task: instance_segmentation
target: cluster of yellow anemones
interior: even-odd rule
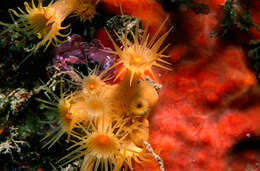
[[[69,32],[66,34],[59,32],[68,28],[69,28],[69,25],[65,27],[61,26],[65,18],[72,14],[80,18],[84,23],[86,20],[90,20],[96,15],[96,6],[99,1],[87,0],[57,0],[54,4],[52,0],[47,6],[43,6],[43,0],[38,0],[38,4],[36,7],[34,0],[31,1],[31,6],[26,2],[24,3],[25,11],[18,7],[18,12],[12,9],[8,9],[10,13],[15,15],[18,19],[14,21],[14,24],[7,24],[0,22],[0,25],[4,25],[8,28],[1,33],[2,34],[11,29],[15,31],[22,32],[28,34],[28,36],[35,35],[41,40],[36,44],[34,48],[35,53],[40,47],[45,46],[45,50],[51,43],[56,45],[59,43],[63,42],[62,37],[65,38],[71,33]]]
[[[57,110],[59,114],[59,127],[52,133],[45,138],[46,142],[45,146],[51,147],[63,134],[68,134],[68,142],[75,143],[69,148],[73,151],[64,157],[58,162],[65,164],[84,157],[81,169],[84,171],[89,170],[96,170],[100,167],[105,170],[119,170],[123,167],[132,169],[132,160],[139,162],[145,159],[146,154],[144,145],[142,141],[148,141],[149,127],[148,117],[151,109],[158,99],[157,91],[148,82],[139,80],[135,77],[130,87],[129,83],[130,75],[126,76],[124,80],[119,84],[113,85],[108,84],[101,79],[101,77],[93,73],[81,80],[81,88],[73,93],[65,97],[61,97],[58,101],[57,106]],[[149,96],[145,95],[149,92]]]
[[[109,34],[111,40],[115,47],[115,51],[109,51],[119,56],[119,61],[113,66],[109,70],[117,65],[122,64],[126,73],[122,81],[118,84],[107,84],[102,78],[107,71],[99,76],[94,72],[81,80],[81,88],[73,93],[60,99],[58,105],[58,111],[60,115],[60,123],[59,132],[54,135],[47,144],[51,146],[57,141],[59,137],[65,133],[68,135],[68,141],[75,143],[68,149],[72,151],[57,162],[66,164],[79,159],[84,158],[81,166],[81,171],[114,170],[119,171],[123,168],[132,170],[132,161],[141,162],[145,159],[146,155],[144,141],[148,141],[149,137],[149,124],[148,117],[152,108],[158,102],[158,94],[155,88],[149,82],[141,80],[147,71],[153,76],[152,67],[156,66],[167,69],[162,63],[170,64],[161,58],[168,56],[162,54],[168,47],[160,48],[163,42],[170,32],[171,29],[156,40],[160,30],[149,40],[148,27],[145,30],[143,36],[138,36],[139,30],[139,23],[134,33],[132,33],[133,38],[133,42],[127,39],[127,32],[121,37],[117,35],[123,45],[121,49],[115,42]],[[115,76],[116,80],[122,73],[121,72]],[[162,25],[166,23],[166,19]]]

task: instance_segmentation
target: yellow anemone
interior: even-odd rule
[[[38,38],[41,39],[34,48],[35,53],[41,46],[45,46],[45,51],[51,43],[55,45],[59,43],[64,42],[57,37],[62,37],[64,38],[71,34],[70,33],[64,34],[59,31],[66,29],[70,26],[69,25],[64,27],[60,25],[66,17],[72,13],[74,9],[78,6],[78,0],[59,0],[54,3],[53,4],[53,0],[45,7],[43,7],[42,0],[38,0],[38,4],[36,7],[34,0],[32,0],[32,5],[30,6],[27,1],[24,3],[25,11],[18,7],[18,10],[20,13],[12,9],[8,9],[10,13],[15,15],[18,19],[14,23],[12,27],[15,31],[21,32],[25,32],[28,36],[33,35],[37,35]],[[6,25],[5,23],[1,25]],[[12,18],[14,21],[13,17]]]
[[[122,141],[125,139],[129,132],[125,128],[123,122],[112,123],[106,120],[104,116],[96,122],[91,122],[86,130],[85,126],[80,126],[85,135],[83,136],[75,132],[72,136],[79,139],[80,141],[75,143],[74,145],[69,148],[70,149],[77,147],[77,148],[67,155],[58,161],[66,161],[65,164],[73,161],[79,159],[84,156],[84,159],[81,168],[82,171],[88,170],[92,170],[96,171],[100,168],[107,171],[110,170],[120,170],[124,163],[126,159],[120,150]]]
[[[87,19],[88,20],[91,21],[94,17],[96,14],[96,6],[99,2],[100,0],[95,1],[91,0],[79,0],[79,4],[75,10],[74,11],[72,15],[73,17],[76,16],[74,17],[79,17],[81,22],[85,23]]]
[[[152,66],[157,66],[169,70],[169,68],[159,63],[171,64],[161,58],[169,57],[162,53],[167,49],[168,45],[162,48],[161,49],[162,44],[169,34],[172,28],[156,40],[162,28],[165,24],[167,20],[167,17],[159,28],[156,34],[149,41],[148,26],[145,27],[144,34],[140,37],[138,34],[140,33],[139,28],[139,22],[136,26],[135,33],[131,32],[132,36],[134,40],[133,42],[129,41],[127,37],[128,33],[127,30],[121,38],[116,32],[115,32],[123,47],[121,48],[117,45],[109,33],[108,35],[114,46],[115,51],[107,51],[117,55],[121,58],[117,63],[113,65],[110,69],[119,65],[122,64],[123,68],[118,74],[115,78],[115,80],[118,79],[121,74],[128,70],[131,74],[130,82],[130,86],[135,75],[141,76],[142,78],[148,73],[155,77],[152,70]]]

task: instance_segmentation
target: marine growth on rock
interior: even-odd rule
[[[259,171],[260,155],[259,151],[260,135],[260,111],[259,64],[259,45],[260,3],[256,0],[247,1],[225,0],[178,0],[174,1],[136,0],[76,0],[36,1],[32,0],[19,7],[15,3],[9,10],[12,22],[0,22],[1,47],[3,58],[0,59],[0,73],[3,78],[0,85],[0,153],[1,163],[0,170],[48,170],[117,171],[125,170],[146,171]],[[21,59],[26,56],[26,60]]]

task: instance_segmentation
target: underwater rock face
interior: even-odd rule
[[[133,129],[128,137],[134,142],[121,141],[125,148],[132,147],[133,151],[146,147],[148,141],[156,153],[163,159],[164,169],[160,169],[158,163],[154,160],[144,161],[134,160],[134,153],[127,154],[124,159],[130,170],[141,171],[260,171],[260,88],[255,75],[249,67],[248,62],[250,48],[248,44],[252,39],[260,41],[260,29],[256,27],[241,31],[233,20],[225,29],[226,33],[220,36],[216,34],[217,30],[222,27],[224,16],[232,13],[223,13],[223,6],[228,2],[235,2],[234,8],[239,11],[246,0],[104,0],[96,2],[103,6],[102,15],[110,14],[115,15],[127,15],[139,18],[144,26],[149,25],[148,31],[151,39],[158,29],[162,27],[160,34],[167,32],[173,25],[173,31],[165,36],[163,47],[170,45],[165,54],[170,56],[165,63],[170,62],[171,72],[154,68],[156,80],[148,80],[157,84],[141,83],[135,80],[136,89],[130,91],[129,78],[116,89],[116,85],[120,80],[112,84],[92,84],[86,79],[79,92],[84,95],[76,96],[70,107],[63,103],[54,104],[58,106],[65,122],[72,125],[72,114],[86,114],[80,110],[92,107],[94,114],[98,115],[98,111],[107,104],[113,107],[112,111],[122,107],[120,118],[128,111],[134,116],[128,126]],[[11,111],[16,114],[28,106],[32,107],[32,118],[39,116],[38,123],[33,120],[29,124],[18,118],[10,124],[8,118],[4,124],[0,123],[0,145],[0,152],[5,151],[5,142],[18,143],[22,145],[25,141],[34,142],[26,149],[18,150],[20,146],[16,146],[21,158],[16,162],[19,167],[11,164],[8,170],[24,169],[33,170],[54,170],[53,165],[50,169],[40,168],[49,163],[51,158],[59,158],[65,150],[58,142],[56,147],[49,150],[35,149],[42,134],[48,132],[40,118],[44,117],[33,110],[33,105],[26,105],[36,93],[35,89],[28,91],[22,83],[19,88],[9,89],[0,95],[0,108]],[[87,64],[99,67],[92,76],[113,66],[115,67],[108,74],[114,75],[120,73],[120,67],[114,65],[120,60],[113,54],[109,53],[114,47],[104,29],[97,28],[96,39],[88,43],[83,40],[83,36],[72,35],[68,41],[55,48],[55,56],[52,60],[53,64],[62,71],[71,71],[76,65]],[[122,127],[116,127],[106,132],[100,131],[104,136],[92,137],[101,148],[111,143],[108,139],[112,140],[121,138],[126,136],[120,133],[118,137],[110,135],[117,134]],[[106,163],[106,168],[118,168],[103,161],[92,159],[88,160],[88,153],[81,165],[83,171],[89,171],[92,165],[98,171]],[[253,22],[260,27],[260,0],[252,0],[249,9]],[[15,130],[21,128],[14,128],[16,122],[29,128],[20,130],[34,130],[36,137],[31,136],[31,131],[26,131],[23,139],[13,136]],[[107,151],[108,155],[113,154],[109,162],[116,163],[121,160],[115,156],[124,148],[117,146],[114,151]],[[85,154],[82,150],[88,150],[91,145],[87,145],[82,149],[79,142],[79,147],[76,152],[81,152],[76,158],[80,160]],[[104,100],[104,94],[109,97],[113,95],[112,102],[117,101],[119,105],[114,106]],[[85,131],[86,136],[78,141],[83,142],[92,136]],[[49,141],[45,146],[51,145],[59,139],[54,137],[53,141]],[[103,91],[92,92],[96,85]],[[64,170],[74,170],[70,163]],[[19,117],[29,116],[30,113],[20,113]],[[174,8],[165,8],[166,3],[171,4]],[[74,153],[69,153],[65,159],[73,157]],[[3,70],[0,75],[6,76],[7,71]],[[35,163],[41,163],[41,167],[31,165]],[[254,51],[253,57],[258,56],[258,51]],[[0,68],[9,68],[4,65],[0,63]],[[141,121],[139,116],[145,116],[145,120]],[[42,112],[42,105],[36,110]],[[78,166],[79,160],[72,164]],[[97,98],[97,94],[102,94],[101,98]],[[138,95],[144,98],[133,98]],[[113,120],[111,124],[118,125]],[[57,165],[63,158],[57,162],[53,161]],[[9,114],[3,110],[2,114]],[[156,91],[152,89],[157,85]],[[63,94],[59,100],[62,102]],[[25,153],[29,154],[24,159]],[[45,101],[38,98],[40,102]],[[94,111],[96,105],[98,110]],[[167,24],[162,24],[165,20]],[[105,90],[109,90],[106,95]],[[148,103],[148,98],[152,108]],[[139,124],[134,125],[134,121]],[[9,133],[9,137],[4,137]],[[14,141],[10,137],[15,137]],[[61,138],[61,142],[66,142]],[[85,98],[86,94],[90,97]],[[160,4],[164,5],[164,9]],[[94,125],[92,129],[96,129]]]

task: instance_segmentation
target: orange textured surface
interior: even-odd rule
[[[219,38],[212,37],[210,33],[214,32],[214,28],[219,26],[219,16],[223,16],[218,8],[226,2],[222,0],[212,0],[210,1],[197,1],[207,3],[210,7],[210,13],[206,15],[196,14],[189,9],[182,11],[177,14],[173,14],[173,18],[177,16],[177,28],[172,36],[172,45],[169,51],[170,59],[173,71],[168,72],[162,71],[158,71],[159,79],[163,87],[160,91],[159,101],[154,110],[150,120],[150,142],[154,149],[161,149],[160,155],[164,161],[165,171],[242,171],[250,168],[254,169],[260,160],[260,150],[246,148],[240,151],[233,150],[239,143],[260,137],[260,93],[255,76],[248,67],[246,62],[247,52],[238,42],[225,42]],[[134,3],[127,6],[126,10],[135,17],[137,15],[136,5],[145,6],[147,2],[156,2],[147,0],[139,1],[132,1],[122,0],[122,6],[128,2]],[[160,169],[156,162],[148,162],[141,165],[135,164],[135,170],[140,171],[156,171]],[[151,28],[157,28],[158,22],[162,22],[164,13],[160,10],[154,10],[151,22]],[[252,9],[252,16],[254,21],[258,24],[260,23],[260,14],[256,9]],[[259,39],[259,30],[250,30],[251,38]],[[108,10],[111,8],[113,0],[104,0]],[[260,4],[256,0],[255,4]]]

